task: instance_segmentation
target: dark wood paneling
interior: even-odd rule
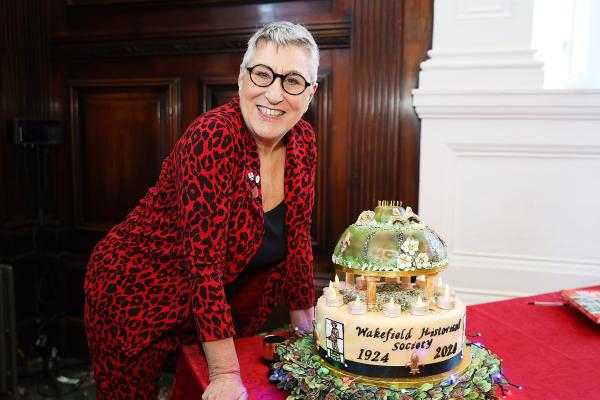
[[[52,108],[51,79],[52,70],[50,53],[51,45],[49,3],[35,0],[0,1],[0,262],[13,265],[15,274],[15,289],[17,320],[19,325],[24,318],[35,313],[36,285],[40,274],[38,250],[51,247],[56,230],[57,189],[56,164],[58,156],[56,146],[44,149],[14,145],[9,138],[8,123],[9,118],[52,119],[57,117]],[[35,186],[38,167],[45,164],[46,185],[43,190]],[[18,332],[18,345],[22,346],[24,342],[21,328]],[[43,216],[45,227],[42,231],[39,216]]]
[[[394,178],[397,189],[396,193],[390,193],[390,197],[395,194],[395,199],[403,200],[406,206],[411,206],[417,213],[419,208],[418,199],[419,165],[420,137],[420,121],[413,107],[411,91],[417,87],[418,81],[419,66],[427,57],[427,51],[431,49],[433,25],[433,1],[411,0],[404,0],[403,5],[403,12],[402,49],[400,63],[402,67],[399,79],[400,83],[399,98],[399,114],[400,121],[397,142],[400,149],[398,167],[399,175]]]
[[[419,124],[411,105],[410,89],[415,88],[419,62],[424,58],[431,41],[431,1],[371,1],[358,0],[351,3],[346,1],[323,1],[274,4],[266,12],[272,15],[287,15],[293,13],[311,29],[319,25],[343,27],[345,36],[352,25],[352,48],[348,54],[344,44],[338,43],[339,49],[322,51],[321,75],[328,74],[306,118],[313,120],[319,135],[319,165],[314,237],[319,258],[319,270],[329,269],[329,253],[337,240],[337,235],[364,209],[372,207],[378,199],[400,199],[417,209]],[[138,11],[136,33],[129,32],[112,9],[94,7],[95,13],[67,12],[66,22],[59,36],[59,43],[74,42],[81,50],[112,40],[125,43],[127,35],[154,45],[164,40],[187,38],[215,41],[219,51],[206,53],[201,49],[179,48],[181,57],[173,59],[155,55],[138,62],[139,57],[126,57],[124,62],[101,57],[91,70],[88,61],[63,59],[77,77],[105,75],[124,77],[140,72],[152,76],[177,76],[182,82],[182,127],[186,126],[198,114],[228,99],[235,91],[235,82],[242,44],[253,29],[232,23],[229,14],[236,12],[249,17],[253,25],[264,21],[258,4],[203,8],[203,18],[188,18],[200,10],[196,7],[175,7],[170,11],[160,10],[162,25],[148,24],[156,18],[157,8]],[[111,22],[87,34],[93,24],[81,23],[89,19],[100,21],[111,16]],[[241,48],[223,44],[236,35],[245,39],[237,41]],[[178,19],[178,24],[169,24],[184,9],[186,15]],[[328,96],[320,96],[324,87],[330,87]],[[129,55],[151,54],[138,49]],[[107,54],[114,58],[120,54],[111,50]],[[320,33],[338,35],[326,30]],[[219,29],[210,29],[218,24]]]
[[[331,138],[330,119],[332,106],[331,101],[332,94],[331,91],[332,87],[331,83],[332,71],[328,68],[321,68],[318,78],[318,89],[304,118],[311,123],[317,133],[317,143],[318,155],[329,153],[329,143],[331,143]],[[318,156],[317,161],[317,169],[315,185],[315,202],[312,219],[313,220],[312,231],[313,247],[317,255],[324,254],[329,250],[328,246],[329,242],[328,238],[330,226],[327,222],[327,209],[329,194],[329,183],[328,174],[329,170],[326,166],[326,157]]]
[[[131,79],[127,80],[101,80],[75,81],[70,84],[71,100],[71,124],[73,164],[75,229],[106,231],[124,217],[157,179],[162,160],[167,156],[179,135],[179,82],[175,80],[154,79],[150,80]]]
[[[199,102],[201,105],[201,114],[213,108],[227,103],[232,97],[236,96],[238,92],[237,75],[231,74],[228,76],[219,75],[209,76],[203,76],[199,78],[199,87],[198,94],[200,95]]]
[[[0,20],[4,40],[0,40],[0,118],[0,247],[1,255],[28,265],[20,271],[35,272],[37,259],[27,254],[31,249],[31,227],[36,226],[37,211],[31,185],[34,151],[11,145],[6,139],[6,117],[58,118],[65,122],[67,144],[46,149],[48,185],[45,209],[47,217],[42,235],[51,260],[48,268],[66,294],[61,301],[75,322],[80,319],[81,279],[90,250],[112,223],[122,219],[155,180],[162,159],[195,116],[228,100],[237,90],[237,76],[245,42],[256,27],[272,20],[286,19],[305,24],[312,31],[322,50],[318,91],[306,117],[316,129],[319,150],[313,232],[318,285],[324,284],[332,270],[330,255],[338,237],[363,209],[372,208],[378,199],[401,200],[416,208],[418,188],[419,122],[411,106],[410,90],[416,87],[419,66],[431,44],[432,0],[316,0],[271,2],[231,0],[24,0],[16,2],[0,1]]]
[[[171,0],[167,1],[163,0],[65,0],[65,5],[69,8],[73,8],[82,7],[96,9],[100,8],[104,9],[109,6],[117,7],[132,8],[133,6],[146,7],[165,7],[167,2],[170,7],[177,6],[193,5],[204,6],[234,5],[256,3],[261,3],[264,1],[258,0]],[[295,1],[293,0],[272,0],[269,2],[273,3],[289,1]]]
[[[60,57],[67,58],[81,58],[138,56],[229,53],[245,51],[248,38],[255,32],[255,27],[228,28],[210,28],[191,32],[132,34],[107,35],[90,37],[67,37],[59,40],[57,50]],[[307,24],[307,28],[313,33],[320,48],[324,49],[350,47],[350,27],[348,22],[327,22],[320,24]]]
[[[378,200],[400,200],[417,210],[418,190],[419,122],[412,106],[410,90],[415,87],[418,74],[418,65],[424,58],[431,41],[431,25],[432,5],[430,1],[414,0],[399,1],[393,0],[370,1],[366,0],[355,0],[353,14],[353,93],[350,156],[351,196],[350,217],[365,209],[372,209]]]
[[[0,162],[0,230],[10,233],[17,229],[27,228],[34,224],[37,216],[37,207],[34,200],[35,194],[32,187],[35,176],[35,165],[36,152],[10,143],[8,132],[8,119],[16,117],[21,118],[47,119],[52,117],[50,110],[50,81],[51,71],[49,50],[50,46],[48,7],[46,3],[40,4],[34,0],[16,1],[0,1]],[[54,208],[52,202],[55,196],[51,196],[48,206]],[[46,155],[49,159],[54,157],[54,153]]]
[[[169,1],[157,2],[155,7],[148,7],[127,9],[111,7],[81,7],[74,9],[63,9],[60,17],[64,22],[57,35],[57,52],[62,57],[84,57],[183,54],[207,54],[237,52],[243,52],[248,39],[258,26],[274,20],[290,20],[305,24],[311,31],[322,49],[346,47],[350,45],[350,21],[347,15],[349,9],[347,1],[323,0],[280,2],[281,3],[235,2],[216,7],[188,6],[173,7]]]

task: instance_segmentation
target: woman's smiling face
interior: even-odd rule
[[[284,75],[293,72],[302,75],[307,81],[311,81],[310,74],[310,60],[308,50],[293,45],[287,46],[278,46],[271,42],[259,41],[256,49],[247,66],[243,66],[238,79],[241,111],[245,122],[250,131],[256,139],[266,143],[275,141],[276,142],[294,126],[306,111],[311,100],[316,90],[317,85],[313,82],[300,95],[292,95],[284,91],[281,84],[281,78],[276,78],[272,84],[266,87],[260,87],[253,83],[246,68],[260,64],[270,67],[275,73]]]

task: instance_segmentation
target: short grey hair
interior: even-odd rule
[[[286,21],[277,21],[266,24],[261,28],[249,39],[247,48],[242,61],[242,69],[246,68],[257,47],[258,42],[262,40],[273,43],[279,46],[285,46],[294,45],[308,50],[311,64],[310,79],[312,84],[316,83],[319,63],[319,50],[313,37],[309,31],[302,25]]]

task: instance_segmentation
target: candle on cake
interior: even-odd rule
[[[343,297],[340,295],[336,295],[338,294],[334,295],[336,296],[326,297],[326,305],[332,307],[338,307],[342,305],[343,305]]]
[[[444,292],[444,285],[441,275],[438,279],[435,290],[435,293],[438,295],[442,295]]]
[[[438,297],[438,299],[437,304],[439,308],[450,310],[450,309],[454,309],[456,300],[455,301],[455,297],[451,296],[450,291],[449,285],[446,285],[445,288],[443,296]]]
[[[331,280],[329,283],[329,286],[324,288],[323,291],[324,294],[326,298],[330,297],[334,297],[337,296],[337,292],[333,285],[333,283]]]
[[[357,294],[355,301],[348,304],[349,312],[352,314],[357,315],[364,314],[367,312],[367,308],[366,303],[362,303],[360,300],[359,296]]]
[[[391,296],[390,299],[389,303],[385,304],[383,308],[383,312],[384,316],[392,318],[399,317],[401,314],[401,307],[400,305],[395,303],[393,298]]]
[[[366,287],[366,279],[363,277],[365,276],[357,276],[355,280],[355,288],[358,290],[364,290]]]
[[[340,281],[337,274],[335,276],[335,281],[333,285],[336,290],[340,291],[345,289],[346,285],[346,283]]]
[[[343,296],[339,294],[337,290],[336,290],[332,281],[330,281],[328,287],[324,288],[324,292],[326,303],[327,306],[338,307],[342,305],[343,305]]]
[[[419,297],[418,295],[417,301],[410,304],[410,310],[411,314],[421,316],[426,314],[429,306],[428,302],[423,302],[420,295]]]

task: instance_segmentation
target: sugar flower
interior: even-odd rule
[[[401,246],[402,251],[412,256],[418,251],[419,247],[419,242],[410,238],[407,238]]]
[[[409,255],[405,254],[401,254],[397,259],[397,267],[403,270],[406,270],[410,268],[412,264],[413,260],[413,258]]]
[[[415,263],[418,268],[427,268],[431,266],[431,264],[429,261],[428,255],[425,253],[419,253],[415,260]]]

